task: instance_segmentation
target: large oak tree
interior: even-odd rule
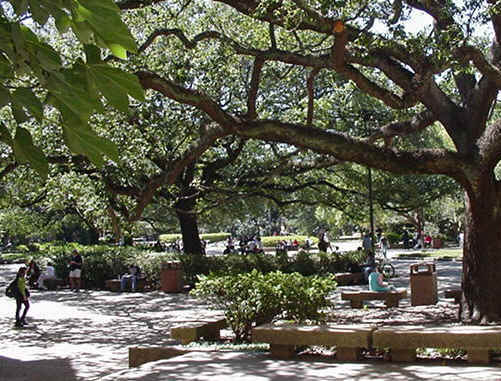
[[[153,8],[156,16],[161,13],[176,16],[190,9],[193,13],[190,26],[167,22],[146,36],[147,28],[138,37],[143,43],[139,51],[146,55],[155,49],[176,44],[178,51],[174,65],[183,58],[185,74],[193,80],[180,82],[174,77],[144,66],[136,73],[145,89],[155,90],[172,99],[205,112],[214,122],[214,135],[232,134],[247,138],[287,143],[348,161],[399,174],[439,174],[451,177],[464,187],[466,200],[466,225],[463,270],[463,318],[475,320],[501,320],[499,270],[501,266],[501,185],[493,172],[501,157],[501,124],[492,118],[501,82],[499,40],[501,36],[501,2],[492,0],[480,1],[401,0],[364,2],[358,1],[269,0],[257,1],[223,0],[203,3],[205,8],[193,1],[184,5],[175,1],[123,1],[116,3],[124,10]],[[351,84],[360,91],[375,99],[394,113],[394,120],[383,125],[368,139],[348,128],[340,129],[328,106],[335,96],[346,97],[346,87]],[[238,107],[208,87],[209,80],[190,68],[189,51],[194,57],[209,52],[223,56],[225,65],[235,64],[233,57],[242,57],[238,65],[251,63],[252,75],[237,86],[231,77],[224,85],[228,96],[245,94],[246,102]],[[399,141],[434,125],[441,126],[453,142],[451,149],[407,149]],[[290,93],[303,102],[304,112],[293,114],[287,112]],[[287,73],[304,76],[304,88],[289,87]],[[272,82],[276,89],[275,96],[260,97],[260,90]],[[427,27],[425,21],[413,19],[417,13],[426,14],[434,23]],[[342,87],[328,76],[345,79],[347,83]]]

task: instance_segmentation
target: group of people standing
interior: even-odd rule
[[[7,294],[13,297],[16,302],[15,323],[15,327],[20,328],[27,326],[26,316],[30,306],[29,300],[30,296],[29,286],[33,288],[45,289],[44,279],[55,279],[56,275],[54,266],[49,262],[43,272],[37,263],[32,259],[26,266],[21,266],[17,271],[15,279],[11,282],[7,288]],[[81,284],[81,273],[83,262],[82,258],[77,250],[73,250],[68,266],[69,272],[69,280],[71,291],[79,292]]]

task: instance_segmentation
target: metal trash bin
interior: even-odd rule
[[[438,300],[437,285],[437,276],[435,263],[418,263],[410,266],[410,276],[411,298],[411,304],[412,306],[436,304]]]
[[[183,288],[183,271],[181,262],[175,261],[171,262],[166,262],[162,263],[161,274],[161,290],[167,293],[172,293],[181,292]]]

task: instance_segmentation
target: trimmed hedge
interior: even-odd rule
[[[318,245],[318,238],[310,236],[300,235],[289,235],[287,236],[266,236],[260,237],[264,247],[275,247],[280,242],[284,240],[294,242],[292,241],[297,240],[300,246],[303,246],[308,238],[310,239],[311,245]]]
[[[222,232],[218,233],[213,233],[201,234],[200,237],[201,239],[206,241],[210,243],[218,242],[226,240],[230,235],[230,233],[227,233]],[[162,234],[158,237],[160,241],[168,243],[172,243],[180,239],[182,239],[182,235],[180,234]]]

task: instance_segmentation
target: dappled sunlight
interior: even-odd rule
[[[0,357],[0,380],[5,375],[14,375],[17,369],[28,374],[28,367],[37,371],[41,378],[27,377],[21,380],[67,381],[78,380],[138,380],[232,380],[236,379],[257,381],[262,380],[315,379],[394,379],[398,380],[419,379],[423,373],[429,379],[452,380],[456,372],[436,362],[425,366],[419,363],[405,366],[373,360],[356,363],[339,363],[331,356],[300,354],[297,359],[285,362],[271,359],[267,353],[247,353],[198,351],[170,359],[145,364],[138,368],[128,369],[128,347],[165,347],[176,343],[170,336],[170,329],[183,323],[222,318],[222,311],[209,310],[206,303],[185,293],[167,294],[160,291],[141,293],[113,293],[108,291],[86,290],[76,293],[64,289],[56,291],[33,291],[28,316],[29,328],[13,329],[15,301],[0,295],[0,326],[3,357]],[[352,309],[339,298],[341,291],[367,289],[366,285],[341,287],[331,296],[335,304],[330,317],[333,321],[326,325],[317,325],[303,328],[316,333],[333,328],[355,333],[355,323],[357,328],[387,325],[412,325],[409,330],[425,325],[439,315],[453,325],[457,308],[452,299],[443,300],[443,288],[460,286],[461,262],[436,262],[439,288],[439,303],[432,306],[410,306],[410,299],[404,299],[399,308],[384,308],[381,302],[368,303],[367,309]],[[409,266],[416,261],[393,261],[400,276],[389,281],[399,287],[409,288]],[[489,376],[500,368],[459,367],[461,379],[476,379],[474,369],[480,369]],[[0,284],[5,285],[20,265],[0,265]]]

